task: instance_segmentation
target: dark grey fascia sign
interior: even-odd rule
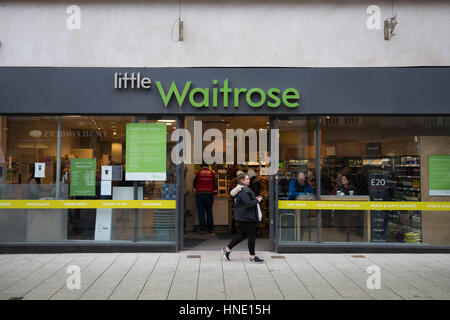
[[[359,68],[85,68],[33,67],[0,67],[0,114],[43,114],[176,115],[271,115],[284,116],[307,115],[427,115],[450,114],[449,67]],[[115,88],[114,79],[118,73],[136,76],[133,87]],[[169,98],[169,90],[174,83],[177,88],[178,99],[174,91]],[[247,92],[234,93],[236,89],[246,88]],[[293,103],[292,107],[287,107],[283,100],[283,93],[286,102]],[[259,107],[264,94],[265,100]],[[291,89],[298,91],[298,100],[295,92]]]

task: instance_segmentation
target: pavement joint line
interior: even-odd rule
[[[256,300],[256,297],[254,292],[253,289],[250,279],[248,275],[247,268],[246,270],[245,264],[243,260],[243,257],[241,253],[239,253],[240,259],[238,260],[241,264],[245,272],[246,277],[248,281],[249,285],[253,298],[253,300]]]
[[[404,280],[400,273],[398,276],[392,271],[383,266],[385,272],[389,273],[394,277],[406,283],[421,293],[425,296],[429,298],[431,298],[430,296],[423,292],[422,292],[420,288],[418,288],[414,285],[408,281]],[[396,262],[391,260],[390,263],[395,264],[396,264],[401,268],[405,268]],[[386,263],[386,261],[380,261],[382,262],[377,264],[381,266],[382,264],[385,265]],[[381,258],[387,259],[384,254],[380,256],[383,257]],[[369,258],[369,260],[375,262],[374,260]],[[390,268],[391,270],[393,269],[391,268]]]
[[[364,267],[357,263],[357,260],[353,259],[352,261],[349,256],[345,256],[346,260],[347,260],[353,264],[358,268],[359,268],[364,272],[362,273],[366,273],[366,269],[364,269]],[[396,296],[400,298],[401,300],[405,300],[405,298],[399,294],[390,286],[386,286],[386,284],[383,284],[384,287],[389,290]],[[364,262],[363,258],[362,260],[360,260],[358,261]],[[367,259],[367,256],[366,257]]]
[[[111,296],[119,286],[122,281],[131,270],[140,258],[141,256],[140,254],[134,261],[131,266],[127,269],[127,271],[122,277],[114,288],[111,292],[106,299],[108,301]]]
[[[312,265],[310,261],[303,256],[302,257],[314,270],[319,276],[321,278],[337,293],[337,295],[341,297],[343,301],[345,299],[337,290],[332,284],[328,282],[318,270]]]
[[[32,291],[43,283],[48,280],[52,277],[57,273],[64,269],[65,268],[69,265],[81,255],[79,254],[74,257],[68,262],[63,266],[55,271],[49,276],[43,280],[27,292],[26,293],[22,295],[24,297]]]
[[[329,261],[326,257],[326,256],[321,255],[321,257],[327,264],[333,268],[334,268],[335,272],[340,273],[343,277],[347,279],[348,282],[353,284],[357,287],[361,288],[364,293],[370,298],[373,300],[374,300],[370,295],[365,292],[364,288],[360,286],[357,282],[355,282],[350,278],[347,275],[347,274],[338,268],[337,269],[336,265]]]
[[[394,279],[396,283],[401,283],[405,284],[410,287],[414,289],[418,289],[416,288],[408,282],[400,278],[390,271],[384,268],[380,263],[376,263],[376,261],[372,259],[371,259],[367,256],[365,257],[369,260],[370,260],[372,265],[375,265],[380,266],[380,270],[381,269],[383,274],[387,273],[387,274]],[[400,294],[396,294],[400,296],[401,296],[403,300],[407,300],[400,295]],[[395,291],[390,285],[391,290],[395,292]],[[424,294],[424,296],[430,298],[429,296]],[[423,294],[424,293],[419,290],[418,291]]]
[[[37,271],[41,268],[45,266],[51,262],[59,256],[59,254],[55,254],[52,258],[42,264],[37,266],[37,267],[19,279],[14,282],[9,286],[1,290],[0,289],[0,293],[1,293],[7,290],[11,287],[13,286],[20,281]],[[17,269],[16,269],[12,271],[17,271]],[[21,267],[23,266],[22,264]]]
[[[22,263],[19,265],[10,270],[3,274],[0,274],[0,278],[1,277],[7,276],[10,272],[11,273],[15,271],[19,268],[23,266],[28,263],[30,262],[24,257],[20,256],[21,259],[24,259],[23,263]]]
[[[325,256],[324,258],[329,264],[333,265],[333,267],[344,275],[347,279],[358,287],[362,289],[362,291],[366,294],[373,300],[376,300],[368,293],[367,288],[368,287],[365,287],[358,282],[353,281],[345,272],[337,267],[335,263],[334,266],[331,261]]]
[[[81,300],[80,299],[97,281],[97,280],[101,278],[101,277],[112,265],[120,256],[121,254],[119,253],[113,260],[105,270],[99,275],[97,277],[81,294],[81,295],[78,296],[77,300]]]
[[[198,275],[197,278],[196,295],[196,299],[194,300],[198,300],[198,292],[200,279],[201,267],[202,258],[202,254],[200,254],[199,257]]]
[[[222,271],[222,279],[224,291],[224,300],[227,300],[227,293],[225,281],[224,268],[223,266],[224,260],[222,252],[220,252],[221,267]]]
[[[139,293],[136,300],[139,300],[140,296],[141,296],[143,291],[147,284],[150,277],[153,273],[158,263],[161,256],[161,254],[158,254],[156,262],[155,262],[151,271],[146,279],[146,280]]]
[[[444,277],[448,277],[450,275],[442,274],[441,272],[434,270],[436,269],[432,267],[428,264],[425,264],[421,261],[417,259],[414,259],[417,263],[422,265],[430,269],[430,271],[438,273],[442,276]],[[435,264],[441,264],[440,262],[430,258],[431,257],[425,256],[424,257],[424,258],[428,258],[428,260],[430,260]]]
[[[275,279],[273,275],[273,272],[271,272],[267,264],[267,261],[265,261],[265,263],[264,263],[268,272],[270,275],[272,279],[278,288],[278,289],[280,292],[283,298],[283,300],[286,300],[286,298],[283,293],[283,292]],[[265,259],[267,260],[267,258]]]
[[[434,299],[424,292],[422,291],[423,289],[418,288],[418,287],[409,281],[406,281],[403,276],[402,278],[400,273],[398,276],[384,267],[384,272],[388,272],[389,273],[394,277],[404,282],[408,285],[415,289],[420,293],[424,295],[425,297],[430,298],[434,300]],[[382,263],[384,266],[386,263],[387,262],[383,262],[376,264],[381,266],[379,267],[382,267]],[[391,264],[392,263],[399,264],[394,261],[391,261]],[[383,255],[383,256],[386,260],[388,258],[384,257],[386,255]],[[375,262],[375,261],[369,258],[371,261]],[[401,264],[400,267],[402,267]]]
[[[253,295],[254,300],[257,300],[256,295],[253,288],[250,277],[249,276],[247,268],[245,264],[244,259],[242,254],[240,254],[241,258],[241,261],[242,263],[247,276],[248,281],[251,289],[251,291]]]
[[[450,296],[450,292],[448,288],[442,287],[440,286],[443,285],[439,283],[432,280],[430,280],[421,275],[421,273],[419,273],[410,267],[407,265],[409,264],[397,262],[391,258],[387,256],[385,258],[391,261],[401,265],[403,267],[409,270],[420,278],[424,280],[421,281],[425,281],[438,287],[442,290],[448,292]]]
[[[173,282],[175,278],[176,274],[178,270],[179,264],[182,256],[180,253],[178,261],[173,274],[170,286],[168,291],[167,296],[165,300],[169,300],[168,299],[170,295],[170,293],[172,289]]]
[[[4,265],[2,264],[10,263],[8,262],[14,258],[12,257],[8,257],[10,256],[6,257],[5,260],[4,258],[2,262],[0,262],[0,266]]]
[[[62,285],[50,296],[48,300],[51,300],[61,289],[67,285],[68,284],[64,284]],[[92,261],[87,264],[87,265],[82,268],[81,268],[80,272],[81,272],[91,265],[98,257],[99,255],[97,254],[92,260]]]
[[[314,296],[310,291],[306,285],[301,279],[289,263],[288,259],[284,259],[284,260],[292,271],[296,278],[297,278],[307,291],[309,293],[313,300],[316,300]]]

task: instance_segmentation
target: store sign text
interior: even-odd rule
[[[293,88],[287,88],[283,90],[276,88],[271,88],[266,91],[260,88],[230,88],[229,83],[229,79],[225,79],[222,85],[218,80],[212,80],[212,88],[200,88],[192,87],[192,81],[186,81],[181,91],[173,80],[168,90],[164,88],[160,81],[155,81],[157,90],[166,109],[172,100],[176,100],[180,108],[181,108],[187,99],[192,107],[199,108],[207,108],[211,107],[215,108],[219,106],[219,102],[226,108],[230,107],[239,108],[240,97],[245,97],[246,104],[253,108],[258,108],[264,105],[270,108],[277,108],[283,105],[288,108],[297,108],[300,104],[300,95],[297,89]],[[116,72],[114,75],[114,89],[150,89],[152,81],[147,77],[142,77],[140,73],[123,74]]]
[[[76,130],[62,130],[59,135],[63,138],[69,137],[82,138],[90,138],[95,137],[100,138],[104,137],[105,138],[107,137],[107,133],[108,132],[104,131]],[[57,137],[58,135],[58,131],[56,130],[49,130],[43,132],[43,137]]]

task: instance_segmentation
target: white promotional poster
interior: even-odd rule
[[[38,162],[36,163],[35,164],[35,168],[34,177],[37,178],[45,178],[45,166],[46,164],[42,162]]]

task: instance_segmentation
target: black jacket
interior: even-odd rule
[[[355,196],[356,193],[354,187],[349,184],[347,189],[343,188],[345,187],[343,186],[339,189],[341,193],[342,191],[345,195],[349,195],[349,192],[352,191],[353,191]]]
[[[235,207],[234,216],[236,221],[258,221],[257,204],[259,203],[253,191],[249,188],[244,187],[235,197]]]

